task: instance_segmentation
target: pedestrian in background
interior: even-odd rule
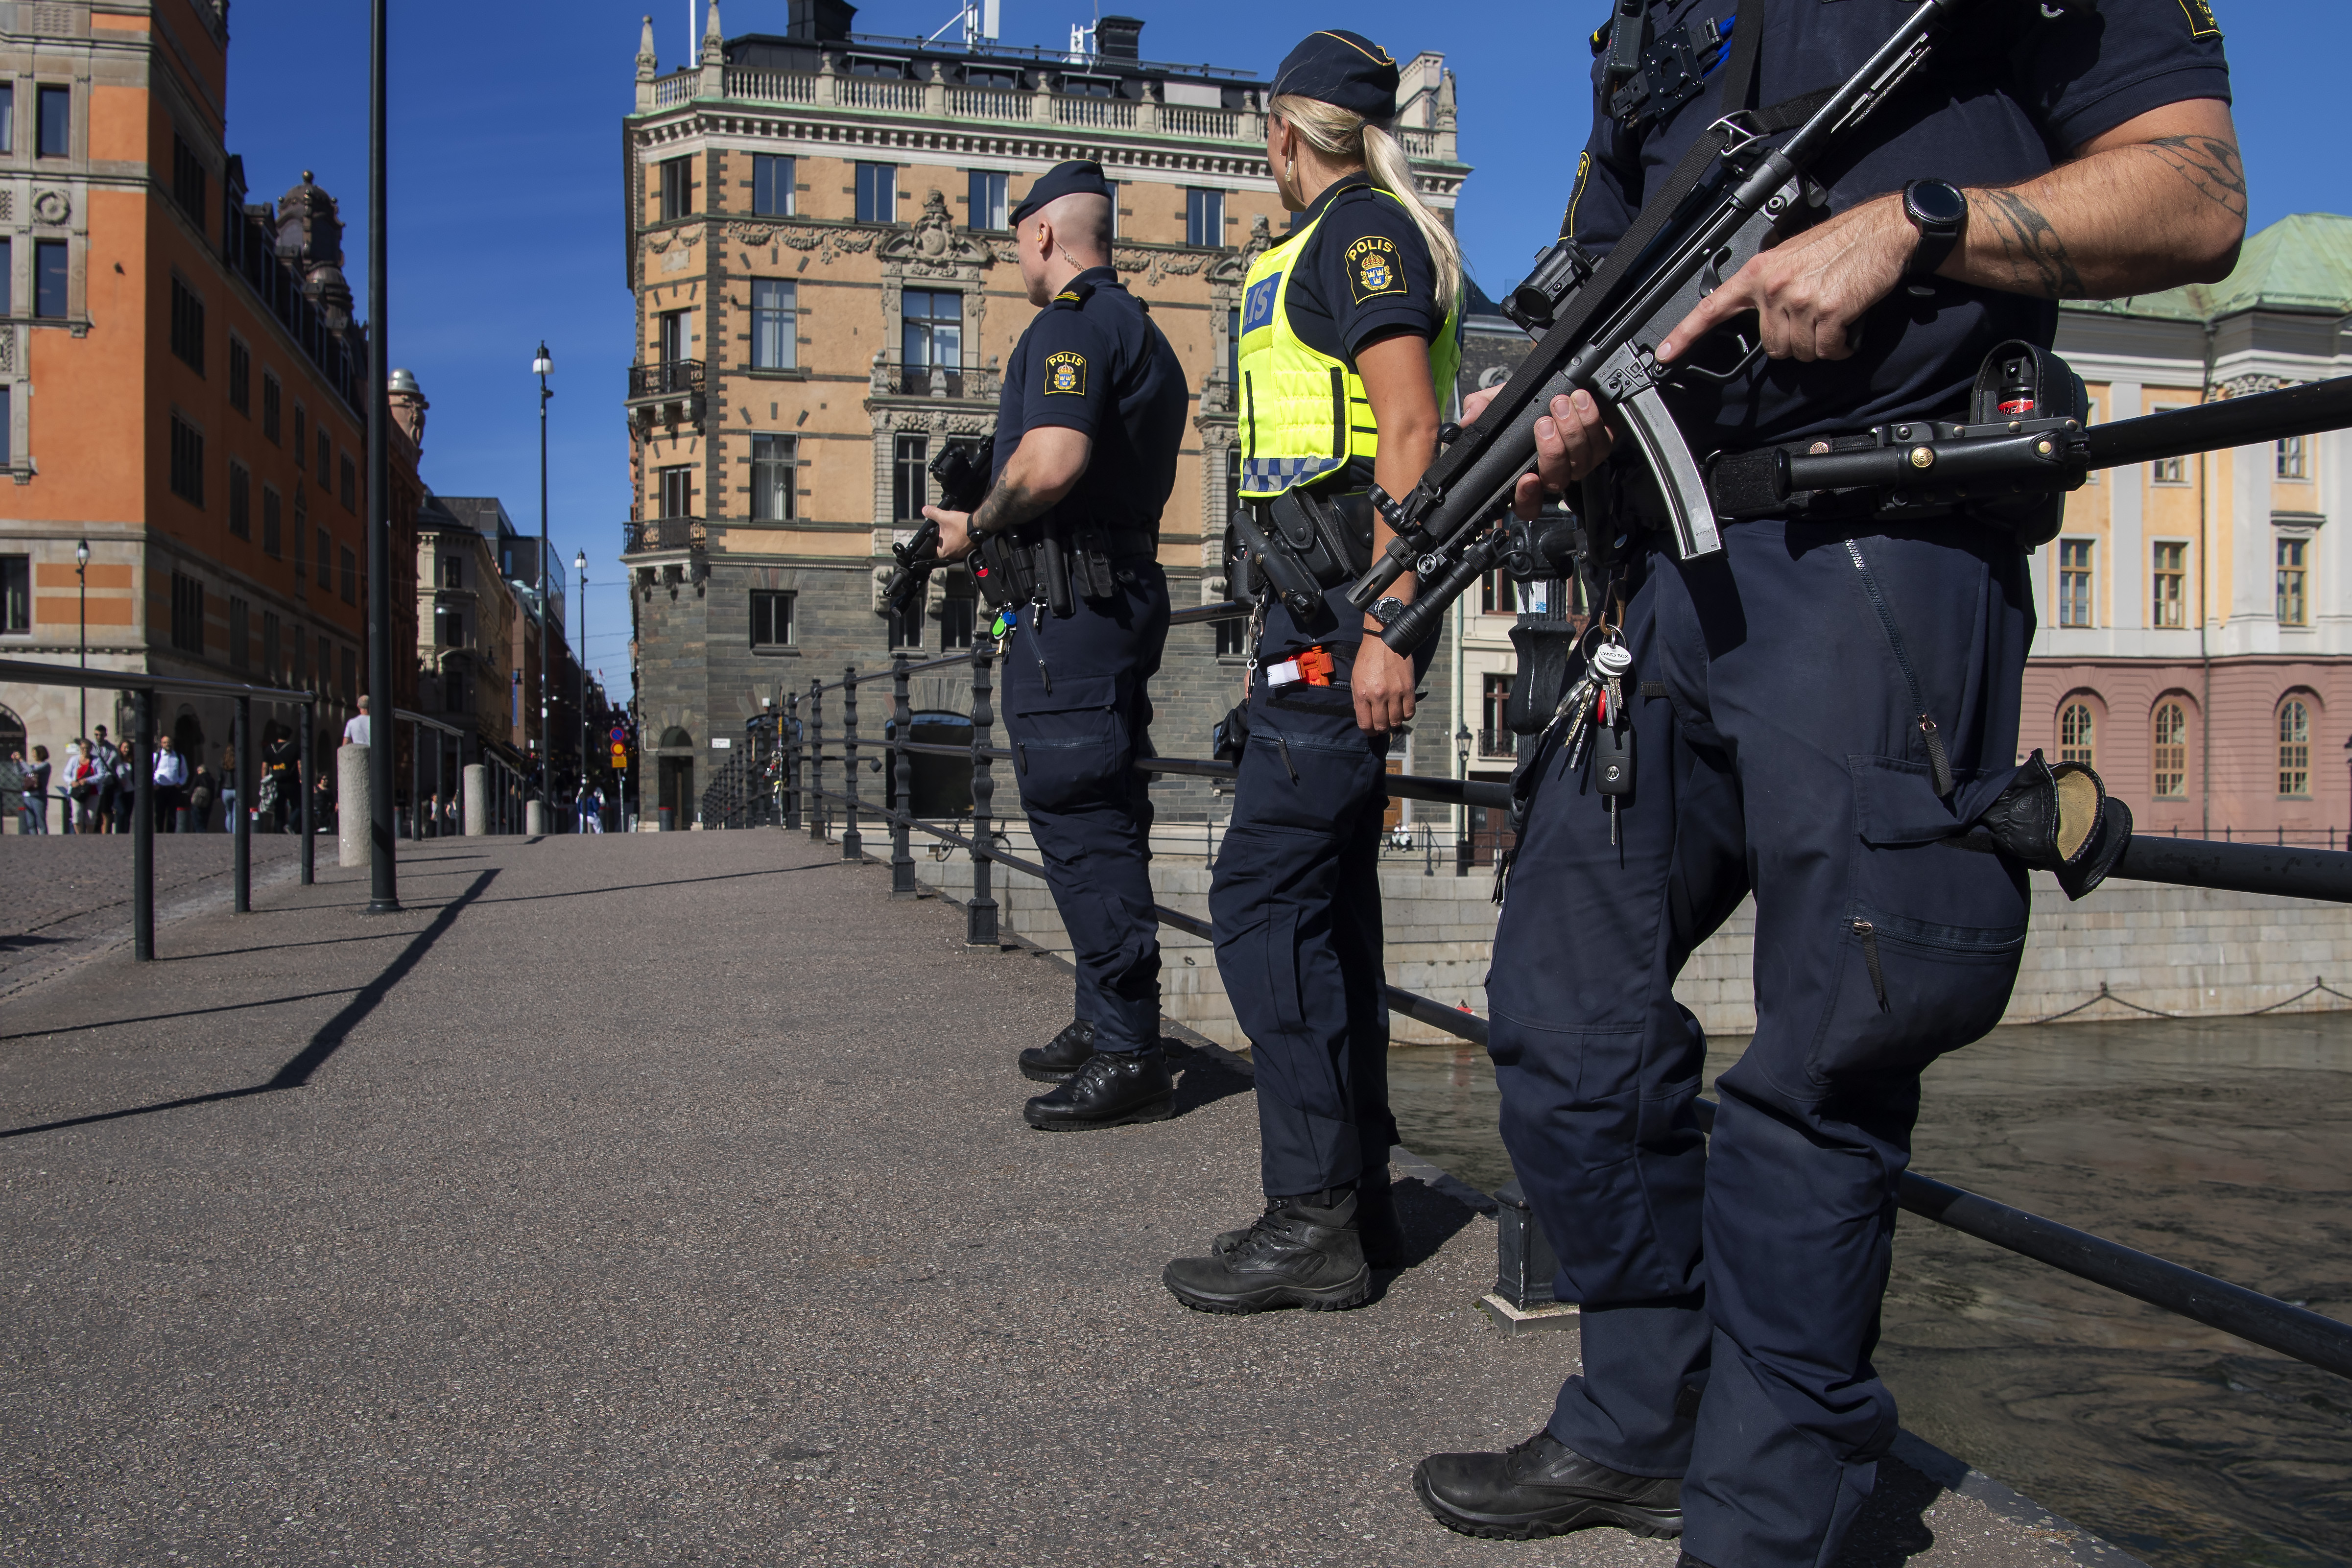
[[[224,806],[223,816],[223,832],[235,832],[236,812],[240,808],[236,752],[235,744],[225,746],[219,782],[219,795]]]
[[[220,780],[198,756],[192,769],[189,781],[187,800],[190,831],[199,833],[208,832],[214,805],[218,796]]]
[[[106,725],[93,727],[92,737],[85,742],[91,771],[89,775],[95,790],[94,802],[95,825],[90,830],[101,833],[117,832],[115,806],[121,781],[118,773],[119,751],[110,738]]]
[[[371,745],[370,701],[365,694],[358,698],[359,713],[347,721],[342,733],[342,743],[346,745]]]
[[[46,814],[48,796],[48,783],[52,773],[47,747],[37,744],[33,749],[33,761],[26,763],[21,752],[13,754],[12,760],[18,764],[22,784],[19,815],[19,834],[46,835],[48,831]]]
[[[64,775],[65,798],[61,814],[65,833],[86,834],[95,832],[95,808],[100,795],[93,743],[87,736],[69,742]]]
[[[155,831],[175,833],[178,829],[178,813],[186,798],[189,773],[185,755],[178,751],[170,736],[165,734],[158,739],[152,777],[154,792]]]
[[[274,805],[276,820],[273,831],[287,832],[299,809],[299,752],[295,737],[282,725],[273,724],[265,741],[263,759],[265,773],[261,787],[262,819],[266,821]]]

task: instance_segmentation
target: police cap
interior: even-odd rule
[[[1334,28],[1311,33],[1286,56],[1276,74],[1272,96],[1297,95],[1330,103],[1370,121],[1384,122],[1393,117],[1400,76],[1397,64],[1385,49],[1356,32]]]
[[[1011,221],[1015,226],[1046,205],[1064,196],[1079,194],[1097,195],[1108,199],[1112,194],[1099,163],[1087,159],[1062,163],[1038,179],[1011,215]]]

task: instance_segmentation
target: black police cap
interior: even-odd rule
[[[1099,163],[1087,159],[1062,163],[1036,180],[1012,215],[1011,221],[1015,226],[1050,202],[1073,194],[1087,194],[1109,198],[1112,194]]]
[[[1284,58],[1271,89],[1274,96],[1295,95],[1326,101],[1370,121],[1384,122],[1392,118],[1401,78],[1398,65],[1383,47],[1359,34],[1344,29],[1325,29],[1310,35]]]

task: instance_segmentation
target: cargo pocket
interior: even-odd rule
[[[1958,849],[1939,840],[1951,832],[1952,817],[1924,767],[1892,758],[1853,758],[1857,836],[1850,897],[1822,938],[1832,951],[1835,982],[1810,1056],[1810,1073],[1820,1083],[1852,1077],[1916,1073],[1944,1053],[1979,1039],[2000,1021],[2008,1005],[2027,936],[2029,893],[2023,870],[2003,857]]]
[[[1124,801],[1131,746],[1120,704],[1117,677],[1063,677],[1055,681],[1052,691],[1024,691],[1020,710],[1007,714],[1007,731],[1013,745],[1014,770],[1024,805],[1032,810],[1060,811],[1114,796]]]

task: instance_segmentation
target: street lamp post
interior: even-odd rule
[[[87,673],[87,598],[86,570],[90,555],[89,546],[85,537],[78,542],[75,553],[79,600],[79,667],[83,674]],[[79,691],[79,721],[77,733],[79,737],[87,735],[89,729],[87,716],[87,687]]]
[[[371,8],[368,230],[368,375],[366,500],[368,690],[373,712],[369,731],[371,891],[366,911],[371,914],[399,912],[394,844],[394,758],[397,732],[393,644],[389,446],[389,377],[386,125],[387,103],[387,7],[384,0],[373,0]]]
[[[539,791],[543,808],[550,803],[551,745],[549,706],[550,673],[550,626],[552,612],[550,598],[547,404],[552,395],[546,383],[553,366],[543,339],[530,368],[539,380],[540,447],[540,500],[539,581],[541,631],[539,690],[541,772]]]
[[[588,737],[589,721],[585,703],[586,674],[584,657],[587,633],[585,620],[586,557],[583,550],[576,552],[573,565],[579,579],[579,615],[577,645],[578,689],[577,712],[579,727],[577,759],[579,798],[583,810],[587,794],[588,768]]]

